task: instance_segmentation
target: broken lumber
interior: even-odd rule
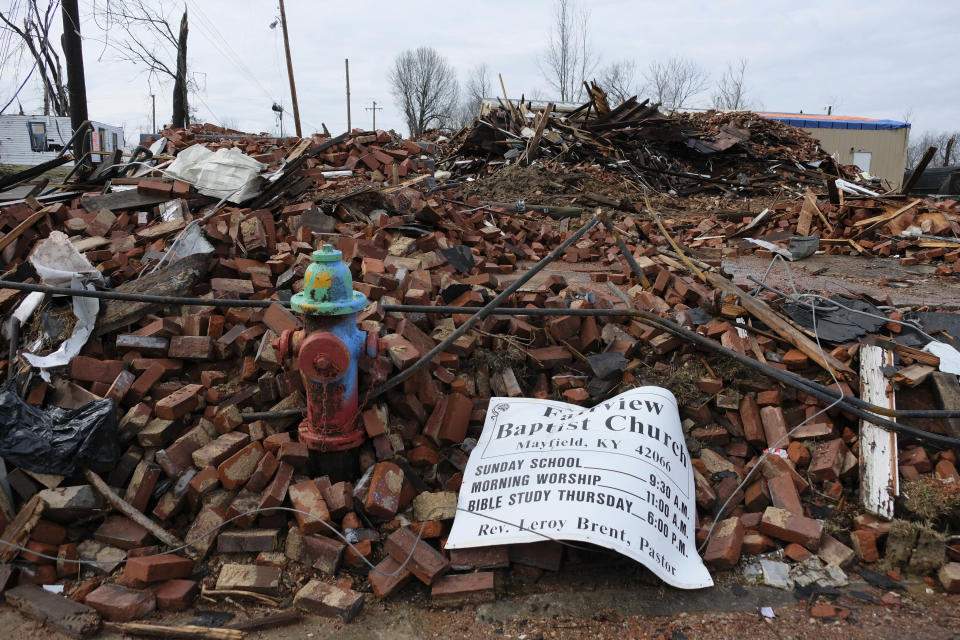
[[[866,510],[888,520],[894,517],[894,498],[899,495],[897,434],[875,425],[866,420],[860,420],[860,500]],[[895,399],[882,370],[886,366],[893,364],[893,353],[875,345],[862,345],[860,351],[861,399],[875,405],[895,410]]]
[[[130,622],[104,622],[104,630],[127,634],[151,637],[202,638],[209,638],[215,640],[241,640],[247,636],[244,631],[224,628],[207,627],[191,625],[180,626],[168,625],[158,625]]]
[[[183,542],[159,526],[118,495],[93,471],[85,468],[84,476],[112,506],[139,525],[146,529],[159,540],[171,547],[182,547]],[[187,547],[186,551],[189,555],[193,550]]]

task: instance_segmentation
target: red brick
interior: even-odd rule
[[[379,404],[363,412],[362,416],[363,424],[368,436],[371,438],[381,435],[387,434],[388,425],[387,423],[388,417],[386,405]]]
[[[341,481],[325,489],[321,488],[323,496],[331,515],[334,520],[339,520],[348,512],[352,511],[354,507],[353,496],[354,487],[351,482]]]
[[[802,562],[812,556],[812,553],[800,545],[795,543],[788,543],[783,550],[784,556],[795,562]]]
[[[216,589],[237,590],[246,591],[273,596],[279,596],[281,569],[275,567],[238,564],[223,564],[216,585]]]
[[[138,376],[131,386],[127,394],[128,402],[132,403],[139,402],[143,397],[147,396],[154,385],[158,383],[165,374],[167,370],[161,365],[157,364],[153,364]]]
[[[161,555],[141,556],[128,559],[124,569],[124,576],[128,579],[145,583],[157,582],[188,577],[193,571],[194,564],[191,559],[170,554]]]
[[[304,535],[296,528],[290,528],[286,539],[285,552],[286,557],[290,559],[331,575],[335,575],[341,564],[346,546],[338,539],[314,535]]]
[[[790,443],[787,449],[788,456],[790,460],[796,468],[801,468],[805,467],[809,464],[811,457],[808,449],[802,443],[794,441]]]
[[[782,408],[774,406],[760,408],[760,415],[766,441],[766,445],[770,447],[786,447],[790,441],[786,437],[788,432]]]
[[[956,562],[950,562],[943,565],[938,573],[938,577],[943,587],[947,593],[954,594],[960,593],[960,563]]]
[[[547,371],[572,362],[572,357],[568,350],[560,346],[551,346],[527,350],[527,356],[530,363],[537,371]]]
[[[851,544],[858,558],[865,563],[873,563],[879,561],[879,552],[877,546],[877,536],[875,532],[863,529],[861,530],[855,530],[851,532]]]
[[[808,357],[802,352],[797,349],[791,349],[786,352],[782,358],[782,362],[789,370],[800,370],[806,368],[809,363]]]
[[[84,356],[75,356],[71,363],[71,371],[70,376],[73,381],[101,382],[109,386],[126,367],[126,363],[121,360],[101,360],[96,358]]]
[[[134,620],[145,617],[156,609],[156,599],[152,591],[132,589],[114,584],[105,584],[91,592],[85,599],[85,603],[98,611],[105,619],[116,622],[122,622]]]
[[[437,578],[431,589],[431,599],[434,605],[456,607],[495,601],[495,587],[494,572],[477,572],[468,574],[446,575]]]
[[[94,539],[104,544],[127,550],[143,547],[149,544],[153,538],[148,530],[126,517],[119,515],[113,515],[107,517],[93,535]]]
[[[302,328],[302,323],[293,313],[278,303],[274,303],[268,307],[263,317],[263,323],[278,335],[282,334],[286,330],[294,330]]]
[[[246,486],[248,490],[256,492],[262,491],[270,481],[280,464],[279,460],[271,453],[265,452],[263,456],[258,463]]]
[[[319,533],[329,534],[331,530],[324,523],[332,526],[332,521],[320,488],[315,481],[309,480],[290,486],[288,492],[293,508],[306,513],[294,513],[300,530],[303,534]]]
[[[856,554],[854,550],[848,547],[828,534],[824,533],[821,539],[820,546],[817,552],[818,557],[826,564],[835,564],[841,568],[845,568],[852,564],[856,558]]]
[[[262,509],[266,508],[282,506],[288,490],[293,474],[293,468],[289,465],[281,462],[273,479],[263,492],[258,508]]]
[[[154,410],[157,416],[169,420],[175,420],[195,410],[199,405],[201,391],[203,386],[195,384],[188,384],[160,400],[155,405]]]
[[[146,508],[161,473],[159,466],[141,459],[141,461],[137,466],[129,483],[125,492],[124,499],[132,505],[137,510],[143,512]]]
[[[400,495],[403,489],[404,479],[403,471],[395,464],[390,462],[379,462],[370,479],[370,485],[364,503],[364,508],[371,516],[384,519],[392,518],[398,511],[400,504]]]
[[[263,449],[259,442],[252,442],[220,464],[218,468],[218,474],[220,481],[224,488],[233,490],[240,487],[251,477],[264,453]]]
[[[311,580],[297,592],[294,598],[294,603],[297,608],[312,614],[330,617],[338,617],[348,623],[362,610],[365,594],[326,583],[319,580]]]
[[[408,583],[414,575],[405,567],[401,569],[401,562],[387,555],[377,566],[368,573],[368,579],[374,594],[377,598],[385,599]]]
[[[811,551],[818,551],[823,533],[823,525],[820,521],[802,516],[792,514],[788,511],[774,507],[768,507],[765,511],[759,527],[760,532],[771,537],[788,542],[794,542],[801,545]]]
[[[176,579],[159,584],[152,588],[155,595],[158,608],[163,611],[182,611],[190,608],[200,591],[200,584],[196,581],[181,579]]]
[[[250,436],[241,432],[230,432],[219,437],[196,450],[191,455],[194,465],[201,469],[208,466],[219,466],[222,462],[247,445]]]
[[[841,439],[838,438],[820,445],[813,456],[808,468],[808,474],[816,481],[820,482],[838,479],[841,471],[846,451],[846,447]]]
[[[796,515],[803,515],[803,510],[799,495],[795,486],[791,478],[785,475],[767,479],[767,486],[770,496],[770,500],[773,506],[782,509],[784,509]]]
[[[65,541],[67,534],[67,530],[63,527],[47,520],[41,519],[36,524],[30,534],[31,539],[50,544],[57,545],[61,544]]]
[[[739,407],[739,413],[743,427],[744,437],[750,445],[758,449],[764,448],[767,442],[759,409],[758,404],[753,397],[748,394],[741,399]]]
[[[214,338],[210,336],[187,336],[175,336],[170,339],[170,346],[167,354],[169,358],[178,359],[212,361],[214,354]]]
[[[428,544],[418,539],[409,529],[402,527],[389,536],[384,543],[384,551],[397,561],[402,563],[413,553],[407,566],[414,575],[425,584],[430,585],[439,577],[449,571],[450,564],[445,557]]]
[[[704,561],[721,570],[732,569],[739,561],[745,530],[739,518],[733,517],[722,521],[717,524],[704,555]]]
[[[306,471],[309,460],[309,450],[305,443],[289,441],[281,443],[279,448],[278,455],[279,460],[291,466],[298,471]]]

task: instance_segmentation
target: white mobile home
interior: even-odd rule
[[[73,133],[69,116],[21,115],[0,115],[0,164],[29,166],[33,166],[55,158],[60,151],[70,140]],[[109,152],[124,146],[123,128],[92,121],[93,129],[91,136],[91,150]],[[100,157],[94,156],[94,161],[99,161]]]

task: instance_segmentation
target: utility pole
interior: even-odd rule
[[[279,0],[279,4],[286,57],[290,88],[291,92],[296,133],[297,136],[302,138],[302,134],[296,90],[289,43],[287,23],[285,16],[284,0]]]
[[[152,101],[152,127],[151,134],[157,134],[156,123],[156,117],[155,98],[155,94],[150,94]]]
[[[351,131],[351,116],[350,93],[349,64],[349,59],[345,59],[346,87],[346,94],[347,116],[347,132]]]
[[[376,110],[382,110],[382,107],[378,107],[375,99],[372,103],[372,107],[367,107],[366,110],[371,110],[373,113],[373,130],[376,130]]]
[[[71,127],[75,133],[81,128],[88,119],[81,37],[78,4],[78,0],[61,0],[63,25],[62,45],[66,61],[70,105]],[[84,134],[79,136],[74,145],[75,162],[79,162],[89,150],[89,138]]]

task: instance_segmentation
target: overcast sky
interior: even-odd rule
[[[591,42],[601,64],[630,58],[642,69],[653,59],[684,55],[704,67],[715,82],[729,62],[745,57],[749,62],[746,84],[749,100],[769,111],[820,113],[833,104],[833,113],[891,119],[910,118],[915,134],[931,129],[960,129],[960,86],[957,82],[955,34],[960,20],[960,1],[942,0],[852,2],[819,0],[799,2],[731,0],[713,1],[580,0],[589,9]],[[323,122],[335,135],[347,129],[343,60],[349,57],[353,126],[370,127],[372,101],[378,103],[377,126],[407,132],[386,78],[395,56],[404,49],[428,44],[448,58],[463,80],[472,66],[486,62],[493,74],[502,73],[510,98],[523,94],[553,98],[538,64],[551,24],[552,0],[462,2],[433,0],[408,2],[285,0],[304,132],[319,131]],[[202,120],[236,126],[247,131],[276,131],[276,118],[270,107],[275,99],[289,109],[290,101],[280,28],[269,29],[279,10],[272,0],[187,0],[190,21],[189,64],[201,86],[201,100],[194,99]],[[151,87],[147,76],[134,66],[115,61],[115,52],[102,44],[104,35],[91,17],[92,0],[80,0],[90,118],[125,127],[128,142],[149,128]],[[5,66],[0,81],[0,107],[11,97],[31,65],[26,56],[19,67]],[[170,120],[172,83],[156,85],[158,125]],[[33,82],[19,96],[26,113],[42,112],[42,93]],[[178,23],[182,2],[168,2],[174,23]],[[23,0],[0,0],[4,12]],[[708,91],[690,106],[708,106]],[[285,132],[293,132],[292,120],[285,118]],[[18,112],[16,101],[6,113]]]

